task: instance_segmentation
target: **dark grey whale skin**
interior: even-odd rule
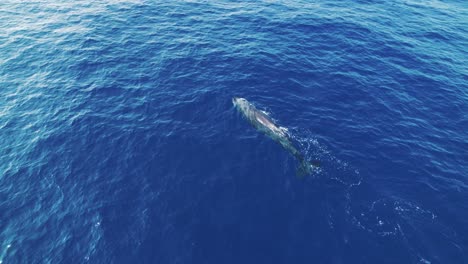
[[[259,110],[252,104],[244,98],[234,97],[233,96],[232,101],[237,110],[243,114],[243,115],[257,130],[262,132],[280,144],[294,156],[298,161],[300,165],[297,172],[299,176],[303,176],[311,173],[314,166],[309,163],[293,144],[290,139],[288,135],[285,131],[275,124],[273,120],[269,116],[263,112]]]

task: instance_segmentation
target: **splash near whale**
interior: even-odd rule
[[[251,103],[245,99],[237,97],[233,97],[232,101],[236,109],[243,114],[243,115],[257,130],[262,132],[280,144],[289,152],[296,158],[299,163],[297,171],[297,176],[303,176],[311,174],[315,168],[320,165],[316,162],[310,163],[300,151],[295,147],[285,129],[275,124],[273,120],[264,112],[258,109]]]

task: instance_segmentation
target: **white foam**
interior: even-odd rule
[[[7,253],[9,248],[11,247],[11,244],[7,244],[5,248],[0,256],[0,264],[4,263],[3,262],[3,260]]]

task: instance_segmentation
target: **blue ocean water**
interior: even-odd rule
[[[468,7],[465,1],[446,0],[346,1],[113,1],[41,1],[37,2],[9,1],[0,3],[0,263],[468,263]],[[321,166],[314,174],[304,178],[296,177],[297,161],[277,143],[256,130],[233,108],[231,97],[243,96],[287,129],[293,141],[309,160],[320,160]]]

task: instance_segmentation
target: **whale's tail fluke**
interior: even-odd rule
[[[309,175],[312,175],[314,171],[315,171],[320,167],[320,163],[318,160],[314,160],[311,162],[299,151],[293,147],[291,147],[290,150],[291,152],[297,160],[299,164],[297,168],[296,173],[299,178],[302,178]]]
[[[297,157],[299,162],[296,173],[298,177],[302,178],[306,176],[311,175],[314,171],[315,170],[320,167],[320,162],[316,160],[310,162],[306,159],[304,157],[300,156],[301,157]]]

